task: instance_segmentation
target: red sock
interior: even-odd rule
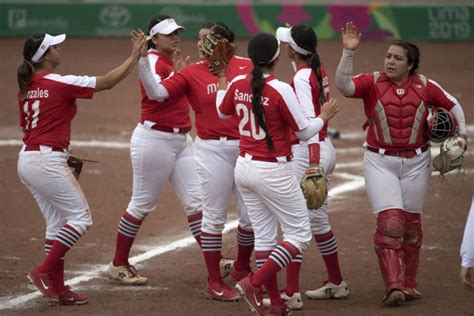
[[[246,270],[250,271],[250,261],[252,253],[254,246],[254,235],[253,231],[248,231],[243,229],[239,226],[237,230],[237,240],[238,246],[237,259],[234,264],[236,271],[242,271]]]
[[[130,213],[125,212],[121,218],[118,227],[118,231],[116,241],[116,246],[114,258],[112,263],[116,266],[129,265],[128,259],[130,250],[133,244],[135,238],[143,221],[136,218],[129,214]]]
[[[222,234],[210,234],[205,232],[201,232],[202,249],[205,262],[208,273],[208,279],[210,283],[217,281],[222,280],[220,273],[220,265],[222,242]]]
[[[62,258],[59,262],[54,271],[53,272],[53,287],[55,291],[59,293],[60,292],[65,288],[64,281],[64,258]],[[45,254],[47,257],[52,248],[55,240],[47,239],[45,241],[44,248]]]
[[[325,263],[328,275],[328,281],[334,284],[338,285],[343,281],[342,276],[340,270],[338,259],[337,245],[336,240],[331,230],[327,233],[320,235],[314,235],[315,240]]]
[[[299,284],[300,272],[303,259],[303,255],[302,254],[298,254],[289,264],[286,268],[286,284],[285,293],[289,296],[291,297],[295,293],[299,292]]]
[[[202,211],[199,213],[187,216],[188,224],[189,227],[191,231],[199,246],[201,247],[201,235],[202,215]]]
[[[279,271],[289,264],[289,263],[299,252],[297,248],[291,244],[287,242],[283,241],[273,250],[263,266],[257,270],[257,271],[251,278],[251,282],[253,286],[260,287],[267,281],[272,277],[276,275]],[[256,251],[256,259],[257,257],[258,250]]]
[[[282,303],[281,297],[278,285],[277,277],[276,273],[271,275],[263,282],[263,286],[264,286],[270,299],[272,304],[278,304],[278,302]],[[255,257],[257,264],[258,269],[257,272],[261,270],[268,260],[268,258],[272,252],[270,251],[255,251]],[[255,274],[251,278],[251,283],[255,285],[254,282]]]
[[[78,241],[81,236],[72,226],[66,224],[59,232],[54,242],[50,251],[42,263],[38,268],[41,273],[53,273],[58,265],[69,249],[73,247],[76,242]]]

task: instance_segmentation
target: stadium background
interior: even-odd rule
[[[94,225],[68,256],[66,272],[70,284],[92,297],[87,306],[50,308],[26,280],[26,273],[42,256],[44,224],[33,198],[20,182],[16,173],[16,163],[22,135],[18,125],[16,69],[20,63],[24,37],[35,32],[68,33],[68,38],[63,47],[59,73],[100,75],[119,64],[130,52],[130,43],[126,37],[132,27],[145,29],[150,18],[157,14],[169,14],[188,29],[183,34],[183,52],[197,61],[196,42],[198,27],[206,21],[222,20],[236,30],[238,54],[246,56],[246,38],[260,30],[271,32],[286,22],[312,24],[320,39],[319,51],[330,77],[332,95],[341,101],[343,109],[332,125],[341,132],[341,138],[334,141],[338,156],[338,165],[332,180],[331,202],[331,222],[338,239],[342,271],[350,286],[351,298],[340,301],[305,301],[304,309],[294,315],[443,315],[472,315],[474,311],[473,294],[462,289],[457,279],[460,241],[474,186],[472,144],[468,148],[462,173],[450,173],[442,183],[433,173],[423,215],[424,241],[420,264],[420,288],[427,297],[396,309],[383,309],[380,302],[383,287],[372,246],[374,223],[364,188],[362,175],[363,109],[360,101],[343,98],[335,89],[334,76],[341,50],[338,30],[346,20],[353,20],[365,36],[356,56],[354,73],[379,70],[388,42],[393,37],[415,40],[421,50],[421,72],[439,82],[461,102],[466,114],[469,138],[472,142],[474,117],[472,87],[474,64],[474,6],[471,1],[458,2],[380,1],[374,4],[358,1],[304,1],[279,3],[274,1],[204,1],[194,2],[178,0],[170,4],[148,1],[0,1],[0,208],[0,231],[3,237],[0,246],[0,314],[86,314],[233,315],[247,313],[246,303],[228,304],[205,300],[202,291],[205,285],[205,269],[201,254],[189,236],[184,215],[173,191],[167,186],[155,211],[148,218],[140,232],[132,254],[139,268],[151,280],[147,286],[127,288],[108,283],[101,273],[112,256],[117,222],[131,195],[131,170],[128,144],[131,133],[139,117],[140,99],[136,71],[114,89],[98,95],[91,101],[78,101],[79,111],[73,123],[72,152],[87,158],[100,160],[101,164],[87,164],[80,181],[93,213]],[[324,266],[313,243],[306,253],[301,282],[302,291],[318,287],[324,278]],[[283,80],[291,80],[291,70],[286,56],[282,55],[276,74]],[[229,232],[225,237],[225,249],[232,253],[235,235]],[[235,229],[235,213],[231,204],[228,231]]]

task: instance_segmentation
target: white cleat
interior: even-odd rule
[[[347,283],[343,280],[338,286],[330,282],[326,282],[323,286],[315,290],[311,291],[306,291],[305,294],[308,298],[313,299],[338,299],[348,297],[350,293],[348,289]]]
[[[125,285],[143,285],[147,283],[148,279],[145,277],[139,275],[137,271],[132,265],[114,266],[111,261],[105,274],[111,279]]]
[[[298,310],[302,308],[303,307],[303,303],[300,292],[294,293],[292,297],[288,296],[285,292],[282,292],[281,295],[282,300],[286,302],[287,305],[290,310]],[[263,304],[266,308],[270,308],[271,303],[270,299],[263,299]]]
[[[230,275],[232,267],[235,261],[234,259],[226,258],[224,257],[220,259],[220,264],[219,262],[220,268],[220,273],[222,278],[225,278]]]

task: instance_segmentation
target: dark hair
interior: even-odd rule
[[[171,16],[165,15],[158,15],[154,17],[151,20],[148,25],[148,29],[147,34],[149,35],[152,28],[157,24],[167,19],[171,18]],[[148,48],[156,48],[155,43],[154,45],[153,41],[149,40],[148,43]]]
[[[267,146],[271,152],[273,149],[273,142],[271,137],[268,133],[267,127],[265,121],[262,100],[262,92],[264,85],[263,73],[261,67],[271,67],[275,64],[273,58],[279,49],[279,43],[275,36],[267,33],[260,33],[250,38],[248,45],[248,55],[253,63],[253,69],[251,73],[252,79],[251,83],[252,87],[252,111],[257,117],[259,125],[265,131]]]
[[[219,21],[217,22],[208,22],[202,25],[200,29],[210,29],[214,34],[219,35],[224,38],[228,40],[231,43],[233,43],[235,39],[235,33],[224,23]]]
[[[26,95],[27,86],[31,81],[32,76],[35,70],[40,66],[41,66],[41,62],[34,62],[31,60],[33,56],[40,46],[45,36],[45,33],[36,33],[28,38],[25,42],[23,50],[23,60],[22,64],[18,67],[17,74],[17,79],[20,90],[20,96],[23,97]],[[43,55],[44,57],[49,51],[49,47]]]
[[[404,48],[408,63],[408,65],[412,65],[411,70],[410,68],[409,74],[412,75],[419,68],[420,58],[420,53],[419,49],[414,43],[404,40],[393,40],[390,45],[395,45]]]
[[[319,87],[319,101],[321,105],[326,101],[326,96],[324,92],[323,81],[321,70],[321,64],[320,57],[317,51],[317,46],[318,42],[317,35],[311,27],[305,25],[299,24],[291,28],[291,36],[297,45],[302,48],[310,52],[310,55],[305,55],[295,52],[304,60],[306,60],[316,74],[317,79]]]

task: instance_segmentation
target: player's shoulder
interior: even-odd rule
[[[70,85],[88,87],[94,88],[95,86],[95,77],[86,76],[82,75],[62,75],[55,73],[49,73],[42,78],[53,83],[61,84],[66,85]]]
[[[294,95],[294,91],[292,87],[287,83],[279,80],[275,78],[273,78],[267,82],[268,85],[273,88],[274,91],[278,94],[284,97],[288,96],[289,95]]]

